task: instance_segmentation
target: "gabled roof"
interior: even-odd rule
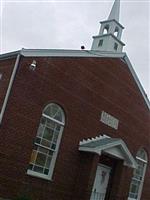
[[[126,53],[117,53],[92,50],[75,50],[53,49],[21,49],[21,50],[0,55],[0,60],[3,59],[5,59],[16,56],[19,54],[25,57],[96,57],[115,58],[119,58],[123,60],[127,65],[138,87],[142,95],[149,110],[150,110],[150,102],[139,80],[136,74],[128,57]]]
[[[128,148],[122,139],[118,138],[112,138],[108,137],[105,135],[100,135],[100,136],[95,138],[84,140],[79,143],[79,151],[89,152],[91,153],[95,153],[99,155],[100,155],[103,153],[110,155],[112,157],[118,158],[119,159],[124,160],[124,165],[126,165],[130,167],[135,168],[137,167],[137,164],[134,158],[130,152]]]

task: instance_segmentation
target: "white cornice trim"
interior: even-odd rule
[[[150,102],[141,84],[135,72],[129,59],[127,55],[125,53],[124,59],[133,77],[142,95],[149,110],[150,110]]]
[[[10,59],[16,57],[19,53],[20,55],[20,51],[22,50],[17,50],[19,51],[7,52],[9,53],[0,54],[0,60],[4,60],[9,58]]]
[[[95,38],[100,38],[109,37],[109,36],[114,38],[117,42],[124,46],[125,46],[125,43],[124,43],[116,37],[111,33],[106,34],[93,36],[93,40]]]
[[[106,57],[119,58],[123,58],[125,55],[125,53],[118,53],[108,52],[104,52],[89,50],[73,50],[55,49],[22,49],[20,54],[26,57],[58,57]]]
[[[66,49],[68,50],[62,49],[24,49],[24,48],[19,51],[11,52],[5,54],[1,54],[0,56],[0,60],[5,59],[7,59],[15,56],[19,54],[19,52],[22,56],[27,57],[102,57],[123,58],[125,55],[125,53],[116,53],[105,51],[87,50],[74,50]]]

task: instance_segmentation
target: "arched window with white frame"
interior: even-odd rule
[[[108,34],[109,32],[109,25],[108,24],[104,27],[103,32],[103,34]]]
[[[142,191],[144,180],[148,158],[147,154],[144,149],[140,149],[137,154],[136,159],[138,165],[136,170],[135,168],[132,179],[130,186],[129,195],[128,200],[140,200],[141,198]]]
[[[34,147],[32,151],[31,157],[27,174],[47,179],[52,179],[52,176],[55,164],[58,151],[61,139],[61,138],[65,123],[65,117],[64,113],[62,109],[59,105],[54,103],[49,103],[44,109],[41,117],[40,122],[35,140],[34,145]]]

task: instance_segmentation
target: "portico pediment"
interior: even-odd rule
[[[99,154],[97,155],[101,155],[103,153],[107,154],[112,157],[123,160],[125,165],[132,168],[136,168],[137,166],[137,164],[134,158],[130,152],[127,146],[123,140],[119,138],[111,138],[105,135],[100,135],[100,136],[95,138],[84,140],[79,143],[79,151],[89,152]]]

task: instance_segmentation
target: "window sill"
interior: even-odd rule
[[[36,172],[33,171],[28,169],[27,171],[27,175],[32,176],[38,178],[44,179],[45,180],[52,181],[51,177],[47,175],[46,175]]]

